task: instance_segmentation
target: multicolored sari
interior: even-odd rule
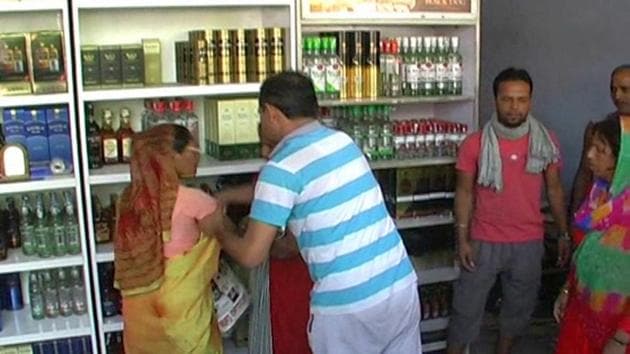
[[[615,172],[612,184],[599,180],[594,183],[589,196],[576,214],[575,225],[587,234],[574,255],[574,271],[572,275],[569,301],[563,319],[556,354],[600,354],[607,342],[619,328],[630,333],[630,117],[621,117],[621,144]],[[625,352],[630,353],[630,345]]]

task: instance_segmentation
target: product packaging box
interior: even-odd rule
[[[146,85],[162,85],[161,48],[160,39],[143,39],[142,42],[144,57],[144,81]]]
[[[62,32],[58,31],[42,31],[30,33],[30,53],[32,74],[31,76],[32,80],[33,92],[38,93],[44,93],[67,92],[67,85]]]
[[[144,85],[144,57],[142,45],[138,44],[121,45],[122,77],[123,87],[140,87]]]
[[[63,173],[69,173],[73,171],[72,151],[68,111],[67,107],[51,107],[46,110],[46,117],[48,128],[48,139],[52,173],[56,174]]]
[[[20,108],[13,108],[9,109],[3,109],[3,122],[2,126],[3,130],[3,134],[7,143],[21,144],[26,149],[26,135],[24,127],[24,123],[22,118],[24,114],[24,109]]]
[[[212,157],[221,160],[230,160],[255,158],[259,156],[260,152],[260,148],[258,134],[258,124],[259,120],[256,99],[240,99],[218,100],[211,99],[206,101],[206,144],[207,150]]]
[[[26,138],[26,148],[28,152],[30,165],[31,175],[34,177],[41,177],[51,175],[50,164],[50,157],[48,139],[48,131],[46,121],[46,114],[45,109],[34,109],[25,109],[23,116],[24,127]]]
[[[100,63],[101,85],[104,88],[117,88],[122,86],[122,74],[121,51],[120,45],[110,45],[106,46],[99,46]]]
[[[82,78],[84,87],[89,88],[96,88],[100,87],[101,83],[100,56],[99,50],[98,46],[92,45],[85,45],[81,47],[82,73]]]
[[[31,90],[30,71],[28,67],[26,37],[24,33],[0,33],[0,61],[0,96],[7,95],[15,95],[30,94]]]

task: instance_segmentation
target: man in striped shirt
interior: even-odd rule
[[[288,228],[296,238],[300,252],[307,265],[314,284],[311,294],[311,315],[308,331],[310,346],[315,354],[375,353],[410,354],[421,353],[419,321],[420,317],[417,278],[397,230],[385,207],[381,191],[362,152],[346,134],[322,126],[317,122],[318,106],[312,83],[307,77],[295,72],[285,72],[266,79],[260,90],[261,135],[276,145],[261,173],[255,189],[255,197],[250,213],[250,222],[244,236],[240,238],[228,233],[219,236],[224,250],[243,265],[251,267],[258,265],[266,258],[279,229]]]

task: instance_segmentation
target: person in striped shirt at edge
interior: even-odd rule
[[[362,152],[346,134],[323,126],[316,120],[319,109],[312,82],[308,77],[296,72],[283,72],[267,79],[261,86],[259,98],[261,121],[261,136],[275,146],[257,181],[247,229],[243,237],[237,237],[234,232],[225,232],[218,238],[224,250],[238,262],[247,267],[255,267],[268,257],[269,250],[279,230],[286,227],[295,237],[314,284],[311,292],[310,317],[307,329],[310,347],[315,354],[375,353],[410,354],[421,353],[419,296],[417,289],[417,278],[398,232],[386,209],[380,188]],[[234,224],[225,224],[229,228],[234,228]]]

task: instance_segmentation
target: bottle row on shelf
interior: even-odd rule
[[[4,275],[0,284],[2,296],[2,308],[9,311],[17,311],[23,309],[25,304],[29,304],[31,316],[34,320],[40,320],[47,318],[67,317],[74,315],[84,315],[87,311],[87,307],[85,287],[80,266],[69,268],[60,268],[27,273],[28,300],[22,292],[22,286],[19,272],[15,273]]]
[[[352,137],[355,142],[370,160],[380,160],[417,158],[450,157],[456,156],[458,146],[467,135],[468,125],[461,123],[457,123],[435,118],[427,118],[407,120],[392,120],[391,115],[393,107],[389,105],[367,105],[363,106],[346,106],[327,108],[322,109],[321,117],[324,123],[342,130]]]
[[[125,354],[123,336],[121,332],[111,332],[105,334],[105,338],[106,354]]]
[[[433,96],[462,95],[462,84],[462,57],[459,51],[459,38],[439,36],[385,38],[381,40],[380,31],[350,31],[346,32],[327,32],[314,36],[303,37],[302,71],[312,79],[316,93],[320,99],[352,99],[381,97],[418,96],[428,97]]]
[[[74,198],[70,191],[63,191],[63,198],[59,197],[58,192],[49,192],[46,198],[41,192],[35,196],[35,206],[31,201],[31,196],[27,194],[21,196],[21,203],[19,210],[13,197],[6,198],[7,209],[0,212],[0,222],[4,227],[0,228],[0,259],[6,259],[7,253],[7,248],[22,248],[22,252],[27,256],[36,255],[42,258],[47,258],[53,256],[59,257],[69,254],[73,255],[81,253],[81,235],[79,230]],[[47,207],[44,199],[48,199],[48,207]]]
[[[99,278],[101,302],[101,308],[103,317],[112,317],[121,314],[121,308],[122,304],[120,291],[114,288],[114,267],[113,263],[104,263],[99,265]]]
[[[0,354],[92,354],[92,345],[90,337],[76,337],[74,338],[68,338],[23,345],[4,347],[0,348]]]
[[[451,310],[452,286],[448,283],[438,283],[436,284],[431,284],[420,287],[421,309],[422,320],[426,320],[440,318],[449,316]]]
[[[50,30],[26,33],[0,33],[0,83],[0,96],[7,95],[19,95],[35,93],[40,94],[59,92],[67,92],[67,87],[64,54],[63,33],[56,30]]]
[[[2,130],[3,140],[0,136],[0,146],[6,143],[15,144],[21,149],[25,166],[32,178],[39,178],[52,175],[67,174],[73,172],[72,146],[71,141],[68,110],[67,106],[53,106],[49,107],[22,107],[2,109]]]

